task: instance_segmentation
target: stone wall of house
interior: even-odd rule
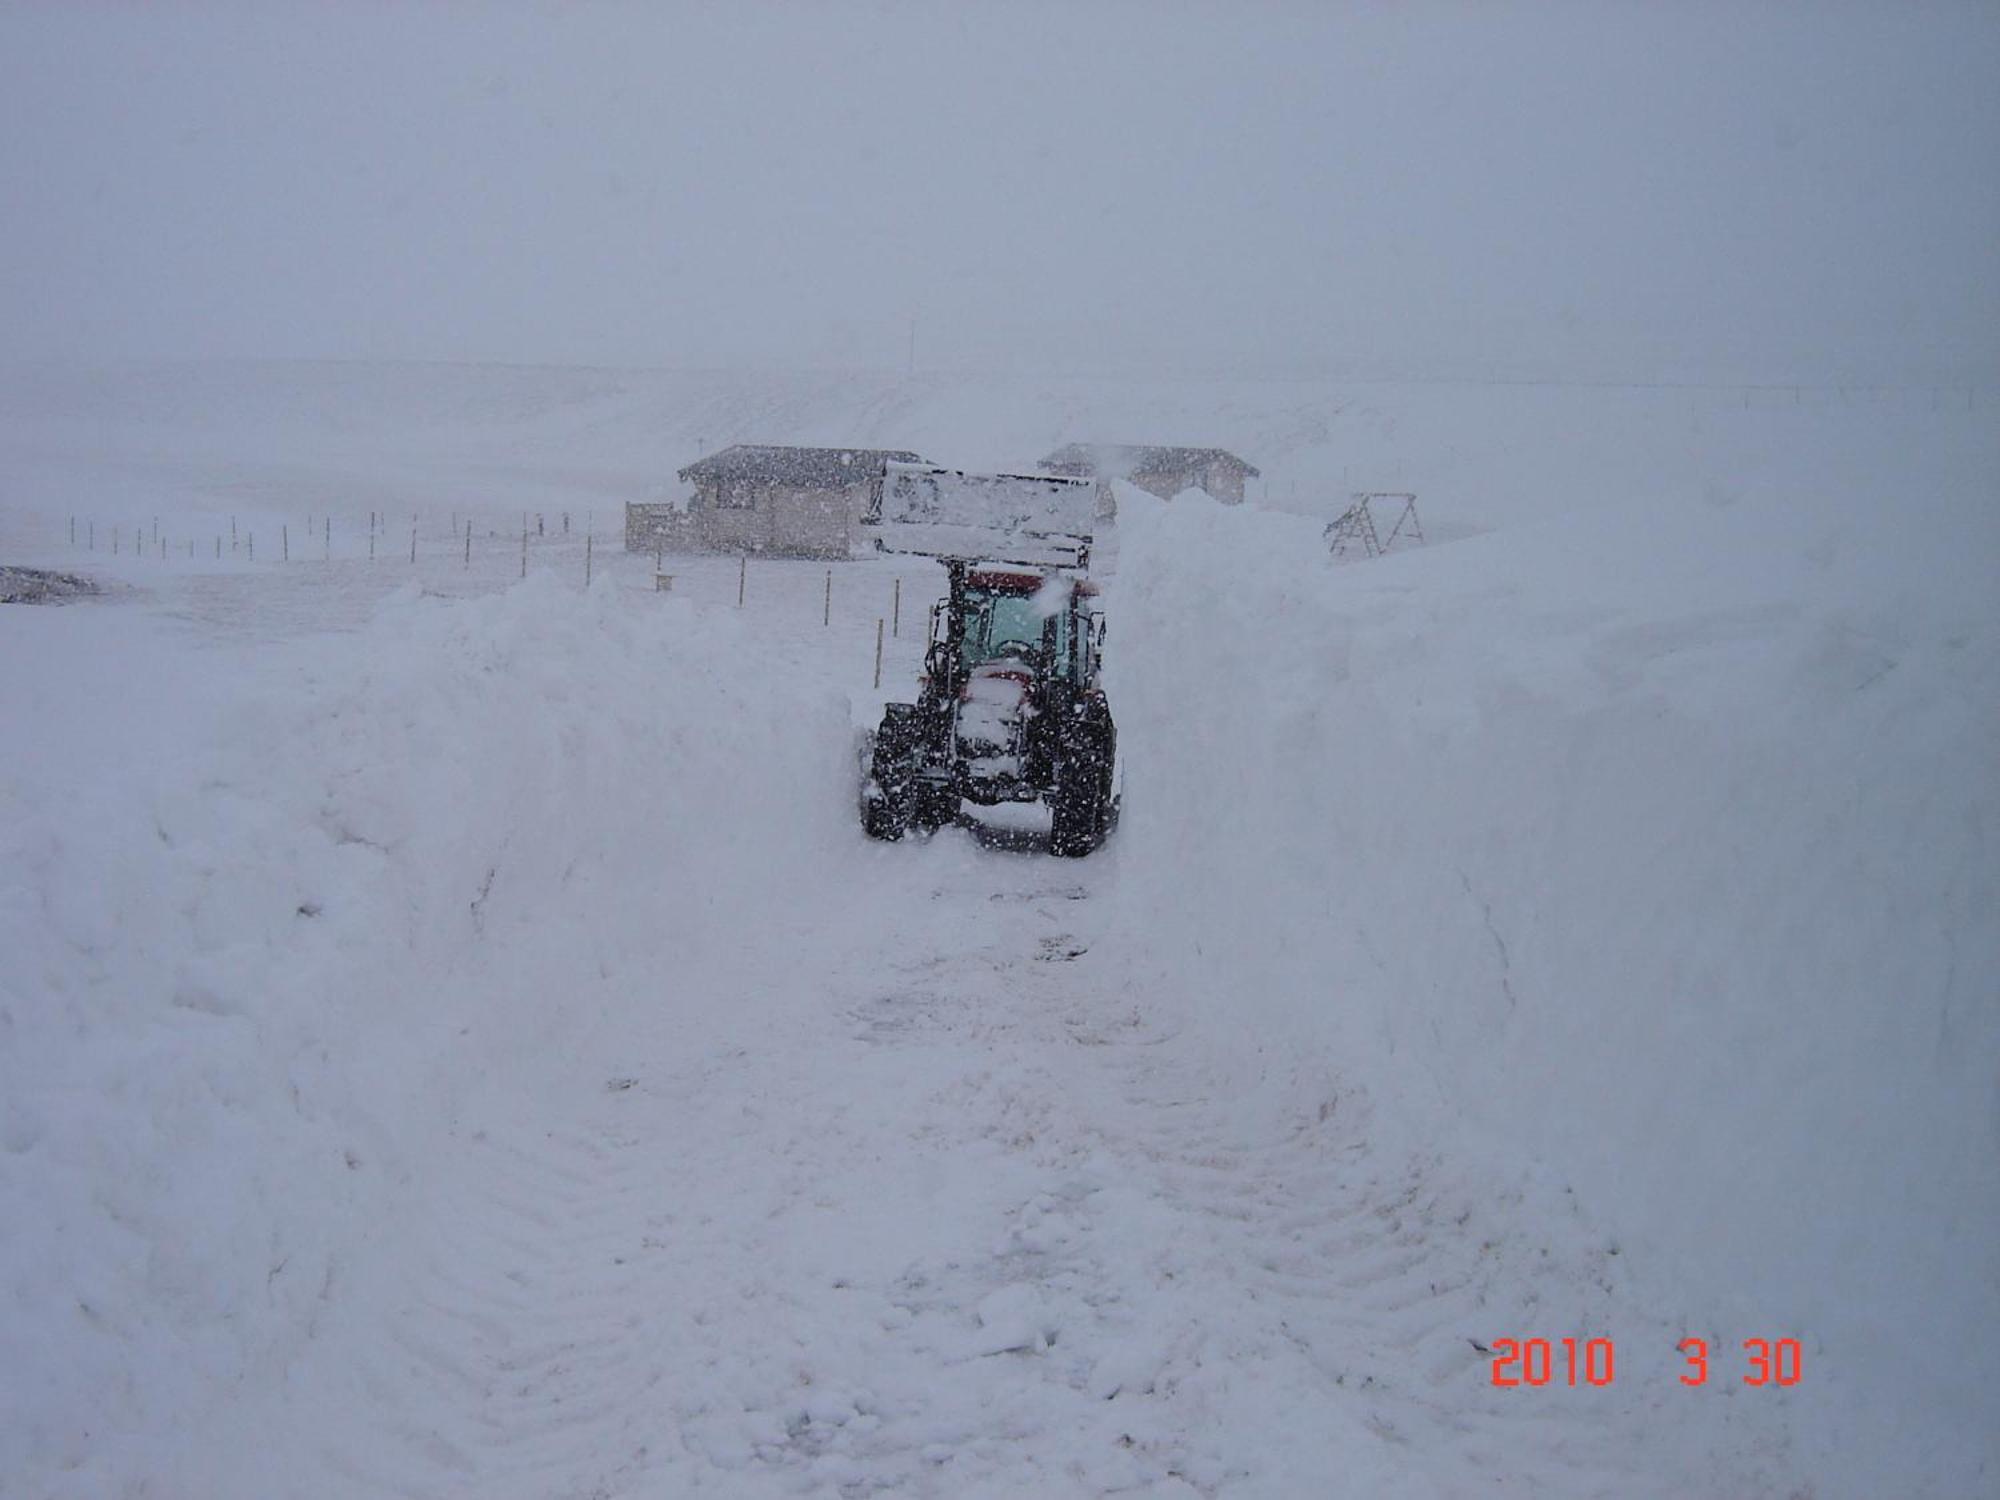
[[[731,553],[769,551],[772,493],[768,487],[744,479],[726,483],[710,479],[699,485],[691,513],[695,521],[699,546],[704,550]]]
[[[1196,485],[1224,504],[1242,504],[1245,498],[1245,475],[1231,465],[1215,464],[1204,470]]]
[[[777,491],[769,510],[771,525],[769,549],[777,554],[807,557],[847,558],[872,485],[864,480],[838,490],[796,489]]]
[[[627,551],[647,553],[660,552],[683,552],[695,550],[699,544],[693,518],[680,506],[662,503],[628,503],[625,508],[625,546]]]
[[[1223,504],[1241,504],[1245,497],[1244,475],[1229,465],[1215,464],[1174,471],[1170,473],[1155,473],[1133,480],[1141,487],[1165,499],[1171,499],[1186,488],[1201,489]]]
[[[848,556],[871,493],[873,479],[864,479],[838,490],[772,486],[739,480],[725,488],[715,480],[702,483],[686,509],[665,504],[628,504],[625,546],[632,551],[759,553],[786,556],[843,559]]]

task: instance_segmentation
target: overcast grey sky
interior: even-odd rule
[[[687,365],[901,367],[913,316],[922,368],[1912,380],[2000,377],[2000,5],[1886,0],[1877,5],[1721,3],[1073,3],[94,5],[0,3],[0,335],[12,357],[279,355]]]

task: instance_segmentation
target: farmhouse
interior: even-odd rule
[[[759,552],[788,556],[846,558],[862,515],[879,501],[887,462],[922,462],[916,453],[898,450],[734,445],[678,471],[678,478],[694,488],[681,502],[627,505],[626,542],[628,550]]]
[[[1224,449],[1138,445],[1110,445],[1069,443],[1044,458],[1037,466],[1045,472],[1100,481],[1100,515],[1115,515],[1109,480],[1125,480],[1166,500],[1188,488],[1201,489],[1224,504],[1241,504],[1245,497],[1245,480],[1261,473],[1256,467]]]

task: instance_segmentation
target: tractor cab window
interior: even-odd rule
[[[966,597],[968,609],[961,657],[967,669],[1010,656],[1041,667],[1053,660],[1059,673],[1068,673],[1068,611],[1044,616],[1029,595],[969,590]]]

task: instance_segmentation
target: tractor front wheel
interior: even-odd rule
[[[893,704],[886,706],[883,719],[874,739],[873,751],[862,799],[862,824],[867,836],[883,840],[900,840],[909,829],[918,792],[917,766],[919,749],[912,706]]]

